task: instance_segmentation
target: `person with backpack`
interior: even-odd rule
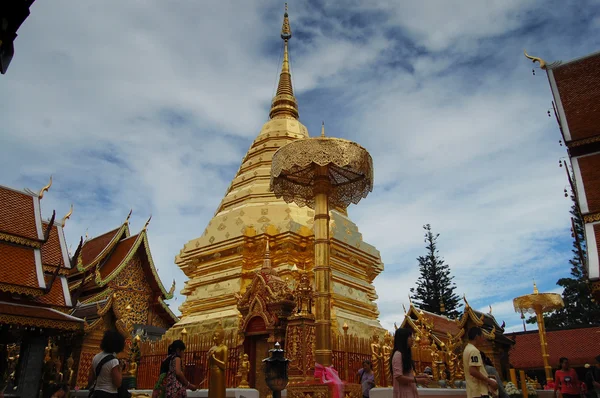
[[[152,398],[183,398],[187,397],[187,389],[197,391],[197,386],[189,382],[185,377],[183,370],[183,365],[181,357],[186,347],[182,340],[175,340],[168,348],[168,356],[161,364],[159,378],[154,388]]]
[[[122,385],[122,367],[116,355],[124,350],[125,344],[125,338],[118,332],[113,330],[109,330],[104,333],[100,346],[102,351],[94,356],[88,377],[88,382],[90,393],[89,397],[98,398],[127,398],[132,395]]]

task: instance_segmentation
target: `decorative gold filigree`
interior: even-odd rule
[[[599,213],[595,213],[586,215],[583,216],[585,224],[586,223],[591,223],[600,221],[600,212],[597,212]]]
[[[66,223],[66,220],[70,218],[73,212],[73,204],[71,204],[69,212],[62,218],[61,222],[61,226],[64,227]]]
[[[32,326],[42,328],[47,328],[63,330],[82,330],[83,324],[79,322],[74,322],[63,320],[62,321],[40,318],[31,318],[23,316],[16,316],[12,315],[0,314],[0,323],[11,324],[25,326]]]
[[[0,283],[0,290],[3,291],[12,293],[28,295],[36,297],[44,294],[44,291],[41,289],[22,286],[9,284],[5,283]]]
[[[373,189],[373,168],[372,159],[368,152],[361,146],[353,142],[337,138],[326,138],[314,137],[293,141],[280,148],[273,156],[270,185],[276,197],[282,198],[288,203],[293,202],[300,206],[307,206],[314,210],[315,202],[314,184],[320,170],[318,166],[325,167],[330,187],[328,194],[329,206],[345,208],[351,203],[356,204]]]
[[[42,247],[42,243],[38,241],[33,240],[4,233],[0,232],[0,240],[8,242],[26,246],[39,249]]]

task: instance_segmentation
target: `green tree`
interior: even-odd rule
[[[547,328],[560,328],[583,325],[600,324],[600,306],[593,300],[588,279],[587,270],[585,265],[586,253],[586,244],[584,230],[584,220],[580,213],[577,205],[575,195],[570,195],[573,201],[573,205],[570,212],[572,216],[574,228],[572,232],[573,242],[573,257],[569,262],[571,267],[570,274],[572,276],[562,278],[557,281],[557,285],[563,287],[562,297],[565,305],[563,309],[554,312],[543,317]],[[532,324],[536,323],[535,317],[530,317],[526,322]]]
[[[456,286],[450,273],[450,268],[439,255],[437,247],[437,241],[439,234],[432,234],[430,223],[423,226],[425,231],[426,255],[416,258],[419,264],[420,276],[417,281],[417,287],[410,289],[411,295],[411,299],[416,307],[425,311],[450,317],[455,318],[460,315],[459,308],[459,297],[455,292]]]

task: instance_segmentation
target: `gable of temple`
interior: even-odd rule
[[[116,316],[116,327],[125,335],[129,335],[135,325],[150,325],[168,329],[178,319],[164,302],[173,297],[175,287],[174,282],[170,291],[166,291],[158,276],[149,248],[146,227],[136,235],[130,236],[128,219],[120,227],[116,229],[85,242],[77,259],[77,268],[73,269],[69,277],[69,287],[78,301],[74,314],[85,314],[87,323],[96,321],[102,314],[98,311],[93,310],[95,304],[108,300]]]
[[[489,313],[483,313],[472,308],[465,298],[465,306],[463,312],[459,318],[453,319],[418,309],[412,303],[407,311],[401,327],[413,330],[416,336],[413,351],[417,369],[421,371],[427,366],[434,367],[435,373],[435,362],[444,363],[444,368],[452,372],[452,379],[461,379],[462,375],[462,357],[461,353],[468,341],[468,330],[472,327],[481,327],[485,340],[484,346],[480,348],[494,363],[499,372],[504,373],[509,369],[508,353],[514,342],[504,335],[504,327],[498,324],[495,318],[491,313],[491,306]]]
[[[72,269],[69,278],[69,288],[77,305],[72,314],[85,320],[84,337],[76,355],[79,359],[77,373],[77,385],[81,387],[86,385],[91,360],[96,353],[105,330],[116,329],[126,338],[127,347],[131,346],[131,338],[136,331],[144,331],[146,327],[151,327],[155,330],[166,330],[178,320],[164,300],[172,299],[175,288],[174,281],[169,292],[165,289],[157,273],[150,251],[146,229],[148,222],[137,235],[130,235],[128,216],[125,222],[117,228],[85,242],[76,261],[77,267]],[[127,349],[119,357],[128,357]]]

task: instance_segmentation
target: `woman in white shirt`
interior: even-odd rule
[[[125,340],[123,336],[117,331],[110,330],[105,332],[100,347],[102,351],[93,357],[88,378],[88,385],[95,385],[93,398],[118,398],[117,390],[121,386],[122,380],[122,368],[116,355],[124,350]],[[98,376],[96,378],[96,369],[102,360],[111,355],[114,357],[103,364]]]

